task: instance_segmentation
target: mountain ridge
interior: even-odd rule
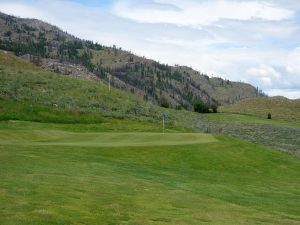
[[[220,78],[210,77],[186,66],[170,66],[166,64],[162,64],[156,61],[135,55],[129,51],[125,51],[115,46],[109,47],[90,41],[80,39],[63,31],[57,27],[45,22],[35,19],[27,19],[15,17],[0,13],[0,49],[11,51],[20,56],[45,68],[56,72],[86,79],[87,77],[96,81],[108,82],[109,77],[111,77],[111,85],[120,89],[129,91],[142,98],[155,104],[161,104],[161,101],[167,100],[169,106],[173,108],[183,108],[191,110],[195,101],[201,100],[210,105],[218,105],[231,104],[244,99],[264,96],[264,94],[256,88],[249,84],[240,82],[234,82]]]

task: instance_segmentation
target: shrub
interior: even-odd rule
[[[178,105],[174,108],[177,110],[182,110],[182,106],[180,105]]]
[[[213,113],[217,113],[218,111],[217,110],[218,106],[215,104],[214,103],[211,107]]]
[[[199,100],[195,102],[194,105],[194,111],[200,113],[208,113],[210,112],[209,109],[208,105],[203,102],[202,100]]]
[[[167,108],[171,107],[170,106],[168,99],[164,96],[161,96],[159,102],[161,107]]]
[[[272,119],[271,113],[268,113],[267,117],[268,119]]]
[[[4,35],[6,36],[4,37],[11,37],[12,33],[11,31],[7,31]]]

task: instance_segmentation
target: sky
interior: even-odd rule
[[[210,76],[220,77],[235,81],[247,82],[261,89],[270,96],[281,95],[290,98],[300,98],[300,0],[174,0],[37,0],[0,0],[0,11],[20,17],[35,18],[51,23],[76,36],[110,46],[115,45],[139,55],[172,65],[176,64],[190,66],[195,69]]]

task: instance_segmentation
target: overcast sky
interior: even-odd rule
[[[242,0],[237,1],[229,0],[97,0],[0,0],[0,11],[22,17],[37,18],[58,26],[64,30],[81,38],[92,40],[108,46],[116,45],[132,52],[164,63],[186,65],[202,72],[236,81],[243,81],[248,82],[264,90],[269,95],[283,95],[290,98],[300,98],[300,0],[262,0],[258,1]]]

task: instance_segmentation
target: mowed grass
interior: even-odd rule
[[[132,121],[125,120],[100,123],[93,125],[82,124],[78,130],[78,124],[57,124],[8,121],[0,123],[0,225],[65,224],[300,224],[300,159],[276,151],[230,137],[188,133],[170,129],[164,134],[158,131],[160,123],[147,127],[147,123],[136,124]],[[112,124],[118,124],[118,130],[108,129]],[[147,145],[136,146],[142,139]],[[112,141],[114,146],[101,145]],[[130,130],[130,123],[134,124],[135,131]],[[73,142],[73,146],[64,145]],[[185,144],[189,136],[190,142]]]
[[[57,146],[66,146],[97,147],[113,147],[136,146],[149,146],[182,145],[206,143],[218,141],[210,134],[194,133],[164,133],[142,132],[74,132],[57,130],[51,129],[34,129],[32,130],[0,129],[0,144],[5,145],[18,145]]]

